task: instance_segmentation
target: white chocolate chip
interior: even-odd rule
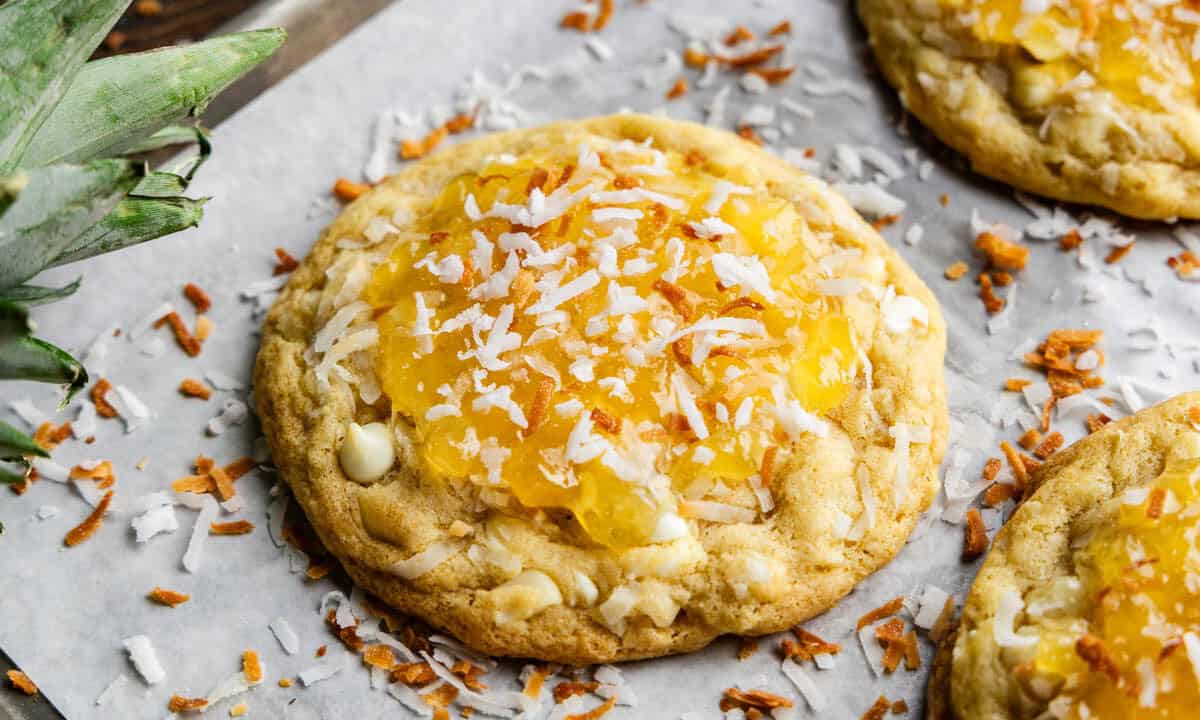
[[[562,604],[563,600],[561,592],[553,579],[541,571],[535,570],[525,570],[511,580],[491,591],[491,597],[496,610],[496,623],[503,623],[526,620],[550,606]]]
[[[382,423],[371,423],[363,426],[350,422],[345,437],[339,451],[339,460],[342,468],[346,475],[356,482],[363,484],[373,483],[384,477],[391,468],[395,458],[392,435],[387,426]]]

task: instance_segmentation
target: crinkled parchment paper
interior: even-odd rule
[[[943,280],[944,267],[971,256],[971,212],[1021,228],[1034,219],[1006,189],[962,172],[960,161],[901,124],[894,97],[875,77],[858,24],[841,2],[623,2],[601,39],[613,53],[605,63],[582,35],[556,27],[568,4],[523,0],[487,4],[410,0],[387,10],[216,129],[216,157],[201,171],[195,192],[212,196],[202,228],[93,261],[77,296],[34,312],[47,338],[80,351],[115,324],[124,330],[91,369],[137,393],[155,416],[128,435],[117,420],[101,421],[94,445],[68,441],[54,455],[64,465],[100,457],[115,463],[118,503],[162,488],[187,473],[196,453],[225,462],[250,453],[257,433],[252,419],[213,438],[203,428],[226,398],[246,399],[246,391],[218,391],[209,403],[181,399],[175,390],[182,378],[218,370],[248,385],[258,325],[240,291],[270,277],[276,245],[301,256],[336,209],[326,199],[334,177],[360,178],[380,113],[391,109],[428,122],[430,108],[449,110],[472,73],[481,72],[529,123],[633,109],[698,120],[718,88],[730,85],[724,121],[728,128],[754,103],[775,107],[777,131],[786,119],[794,131],[772,145],[814,149],[826,165],[835,143],[882,148],[906,169],[887,189],[909,203],[901,221],[884,231],[940,297],[950,330],[947,372],[955,426],[949,457],[957,455],[972,480],[999,440],[1020,434],[993,421],[1014,418],[1024,401],[999,389],[1003,377],[1031,374],[1012,357],[1015,349],[1057,327],[1086,326],[1106,329],[1107,380],[1129,375],[1144,402],[1198,386],[1194,346],[1198,286],[1178,281],[1163,261],[1180,250],[1167,227],[1127,226],[1140,242],[1120,265],[1105,266],[1103,240],[1090,241],[1091,270],[1051,241],[1033,244],[1032,262],[1019,278],[1013,309],[990,332],[973,282]],[[331,581],[306,582],[268,536],[265,510],[275,478],[265,470],[237,481],[246,508],[238,514],[258,526],[250,536],[209,538],[199,572],[187,574],[180,564],[196,512],[178,506],[179,531],[136,544],[127,511],[111,513],[98,535],[76,548],[64,548],[62,538],[90,509],[72,487],[41,480],[26,494],[0,500],[0,518],[8,529],[0,539],[0,644],[68,717],[162,717],[171,692],[201,696],[238,668],[241,650],[256,648],[266,664],[266,683],[241,698],[254,718],[330,718],[407,716],[396,700],[369,687],[368,675],[355,658],[337,676],[308,688],[281,689],[275,681],[316,664],[315,648],[328,643],[335,662],[341,652],[316,610]],[[932,583],[961,597],[976,566],[960,562],[962,528],[932,516],[897,559],[807,628],[844,647],[833,670],[808,670],[831,704],[821,718],[857,718],[880,693],[919,709],[932,647],[922,639],[923,671],[874,676],[853,633],[854,620],[869,608]],[[740,663],[729,639],[693,655],[625,666],[639,707],[617,709],[613,718],[674,718],[689,710],[714,719],[722,688],[761,686],[797,699],[797,718],[814,716],[779,670],[775,640],[764,639],[759,653]],[[667,23],[672,18],[690,27],[738,22],[762,31],[790,18],[788,56],[800,67],[792,80],[762,95],[746,94],[729,75],[703,90],[696,89],[668,104],[663,95],[678,74],[660,55],[665,48],[680,53],[687,41]],[[192,312],[179,293],[185,282],[196,282],[211,293],[216,330],[199,358],[184,357],[164,329],[165,350],[153,358],[127,336],[140,319],[168,300],[191,322]],[[120,641],[137,633],[150,636],[167,671],[166,681],[148,688],[128,662]],[[5,401],[28,397],[56,420],[74,418],[75,408],[56,415],[54,392],[41,386],[4,384]],[[299,654],[286,656],[267,627],[282,615],[300,635]],[[157,585],[189,593],[193,600],[173,610],[149,604],[144,594]],[[860,97],[818,95],[843,78],[862,91]],[[101,708],[96,697],[122,672],[130,680]],[[806,120],[779,106],[785,97],[814,110]],[[68,281],[85,268],[68,266],[43,281]],[[925,231],[917,246],[900,240],[915,222]],[[926,181],[903,153],[933,165]],[[42,506],[59,508],[57,517],[36,519]],[[500,89],[519,74],[524,80],[505,96]],[[510,685],[503,672],[490,676],[494,686]],[[231,700],[209,711],[224,717]]]

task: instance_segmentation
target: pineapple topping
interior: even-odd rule
[[[1031,602],[1030,609],[1043,616],[1032,667],[1043,688],[1057,688],[1059,694],[1050,704],[1057,718],[1177,718],[1191,716],[1200,701],[1200,601],[1200,556],[1196,540],[1200,529],[1200,456],[1171,460],[1154,483],[1124,492],[1115,521],[1097,528],[1076,555],[1081,577],[1058,583],[1042,599]]]
[[[1195,73],[1200,67],[1200,14],[1193,3],[1129,0],[940,0],[942,6],[954,12],[976,40],[1000,45],[1000,55],[996,58],[1009,75],[1007,82],[1009,97],[1019,107],[1028,111],[1044,111],[1051,106],[1081,102],[1093,106],[1102,105],[1109,94],[1126,103],[1156,110],[1170,110],[1180,103],[1194,107],[1197,96]]]
[[[671,540],[690,530],[682,517],[745,523],[770,510],[769,479],[785,456],[776,450],[806,433],[827,433],[822,415],[842,402],[856,376],[859,354],[844,296],[820,291],[819,273],[809,271],[813,231],[791,203],[771,195],[740,168],[710,168],[701,156],[659,151],[650,142],[596,140],[577,149],[494,157],[481,171],[455,178],[419,221],[412,242],[402,242],[375,268],[363,294],[379,329],[375,367],[395,418],[413,426],[418,456],[432,476],[470,480],[486,502],[519,510],[566,509],[594,542],[614,548]],[[755,510],[705,499],[697,488],[750,489],[763,501]]]

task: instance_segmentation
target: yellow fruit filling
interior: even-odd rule
[[[684,493],[700,479],[738,489],[760,471],[766,449],[797,433],[823,430],[819,415],[842,403],[855,378],[859,362],[854,330],[839,297],[818,292],[809,249],[813,231],[790,203],[772,196],[739,168],[713,168],[698,157],[657,150],[646,143],[596,141],[595,146],[492,158],[486,167],[453,180],[386,259],[377,266],[363,294],[380,331],[375,367],[395,417],[414,426],[419,457],[436,476],[468,480],[491,498],[512,494],[522,511],[565,508],[595,543],[621,548],[656,541],[663,516],[675,512]]]
[[[1128,2],[1121,0],[1071,0],[1063,3],[1044,0],[942,0],[942,5],[955,13],[976,40],[1002,46],[998,59],[1010,73],[1009,94],[1019,106],[1029,109],[1047,106],[1078,91],[1106,90],[1126,103],[1167,110],[1174,101],[1196,98],[1195,74],[1200,68],[1200,14],[1193,3]]]
[[[1074,719],[1179,718],[1193,716],[1200,704],[1200,554],[1196,540],[1200,530],[1200,471],[1200,460],[1172,460],[1158,479],[1147,487],[1126,492],[1115,521],[1096,530],[1080,553],[1084,619],[1048,623],[1041,628],[1034,665],[1039,674],[1063,680],[1059,709],[1070,713],[1057,715]]]

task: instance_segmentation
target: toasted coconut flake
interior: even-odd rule
[[[764,145],[764,140],[760,137],[752,126],[748,125],[742,125],[737,128],[736,134],[743,139],[751,143],[760,147]],[[719,240],[721,236],[717,235],[709,238],[711,240]]]
[[[616,435],[620,433],[622,423],[620,417],[614,416],[598,407],[591,410],[590,417],[593,423],[601,429],[611,434]]]
[[[993,232],[983,231],[977,236],[975,246],[987,259],[991,267],[998,270],[1015,271],[1023,269],[1027,264],[1029,256],[1029,248],[1010,241]]]
[[[945,278],[951,281],[956,281],[960,279],[968,272],[969,268],[967,264],[963,261],[957,261],[946,268],[944,272]]]
[[[864,628],[882,619],[895,615],[903,606],[904,599],[903,596],[898,596],[878,607],[861,616],[857,622],[856,629],[860,631]]]
[[[885,696],[880,695],[872,705],[860,718],[860,720],[881,720],[891,707],[891,703]]]
[[[1042,439],[1041,434],[1037,428],[1030,428],[1018,439],[1018,443],[1024,450],[1031,450],[1039,445]]]
[[[775,37],[781,35],[790,34],[792,31],[791,21],[785,20],[772,27],[767,33],[768,37]]]
[[[254,524],[247,520],[239,520],[228,522],[219,523],[215,522],[210,524],[210,533],[214,535],[241,535],[251,533],[254,529]]]
[[[212,394],[212,390],[208,387],[200,380],[189,378],[182,380],[178,389],[180,393],[186,397],[197,398],[203,400],[208,400]]]
[[[673,100],[683,96],[687,93],[689,89],[686,79],[682,76],[680,76],[671,87],[666,94],[666,98],[669,100]]]
[[[544,376],[539,382],[527,414],[527,427],[521,432],[527,437],[533,434],[539,428],[546,418],[556,385],[554,379]]]
[[[197,313],[205,313],[212,305],[211,299],[207,293],[197,285],[193,283],[188,283],[184,286],[183,293],[185,296],[193,305]]]
[[[775,85],[780,84],[787,80],[794,72],[796,68],[793,65],[788,67],[768,68],[754,68],[748,71],[748,74],[755,75],[761,78],[771,85]]]
[[[997,507],[1016,495],[1016,488],[1013,484],[1007,483],[995,483],[990,486],[984,495],[983,504],[988,507]]]
[[[339,200],[345,203],[351,202],[364,194],[370,190],[369,184],[354,182],[345,178],[339,177],[332,186],[332,194]]]
[[[723,712],[735,707],[746,709],[752,708],[769,711],[776,708],[790,708],[795,705],[792,701],[782,696],[763,690],[741,690],[735,687],[731,687],[725,690],[724,697],[720,704]]]
[[[101,525],[103,516],[107,511],[112,501],[113,491],[109,489],[101,499],[99,503],[83,522],[68,532],[64,540],[65,546],[72,547],[78,545],[91,537]]]
[[[108,401],[106,397],[107,392],[112,388],[111,384],[106,378],[99,378],[90,391],[90,396],[98,414],[102,417],[107,418],[112,418],[117,416],[117,411]]]
[[[392,670],[397,663],[394,650],[390,646],[379,644],[375,644],[365,648],[363,656],[363,662],[368,666],[388,671]]]
[[[1033,451],[1035,457],[1042,460],[1047,459],[1063,445],[1065,440],[1063,435],[1059,432],[1055,431],[1047,435],[1044,439]]]
[[[263,672],[257,652],[253,650],[245,650],[242,655],[243,676],[248,683],[255,684],[260,683],[263,678]]]
[[[1013,473],[1016,483],[1016,487],[1018,491],[1023,491],[1029,480],[1027,467],[1020,454],[1011,444],[1006,441],[1002,441],[1000,447],[1006,458]]]
[[[1010,378],[1005,381],[1004,387],[1006,391],[1013,392],[1021,392],[1027,387],[1032,384],[1032,380],[1021,378]]]
[[[986,530],[979,509],[972,508],[967,511],[965,516],[966,522],[964,534],[964,542],[962,556],[964,560],[972,560],[983,554],[987,549],[989,542]]]
[[[176,311],[171,311],[154,323],[154,327],[158,328],[165,324],[169,325],[180,348],[184,350],[187,355],[195,357],[201,353],[201,343],[189,330],[183,320]]]
[[[204,710],[208,705],[208,700],[204,698],[189,698],[176,694],[171,697],[168,703],[168,710],[173,713],[180,713]]]
[[[283,248],[277,247],[274,251],[277,261],[273,271],[274,276],[290,273],[299,267],[299,262]]]
[[[8,680],[12,687],[27,695],[32,696],[38,693],[38,688],[30,678],[23,672],[19,670],[14,669],[7,671],[6,675]]]
[[[171,590],[165,589],[160,587],[156,587],[146,596],[151,600],[161,605],[171,607],[175,607],[190,600],[190,596],[186,594]]]
[[[757,652],[759,645],[756,639],[751,637],[744,637],[740,639],[737,654],[739,661],[743,661],[751,657]]]
[[[391,681],[403,684],[412,687],[422,687],[436,681],[438,676],[427,662],[413,662],[399,664],[392,669],[390,677]]]
[[[1115,246],[1105,257],[1105,263],[1110,265],[1118,263],[1128,255],[1137,241],[1132,241],[1124,245]]]
[[[1114,656],[1102,639],[1090,634],[1085,634],[1076,641],[1075,648],[1077,655],[1086,662],[1092,671],[1102,674],[1114,683],[1120,683],[1121,679],[1119,666]]]
[[[999,313],[1005,308],[1006,302],[1004,298],[997,296],[994,292],[994,284],[989,274],[984,273],[979,276],[980,286],[980,290],[979,295],[987,312],[992,315]]]

